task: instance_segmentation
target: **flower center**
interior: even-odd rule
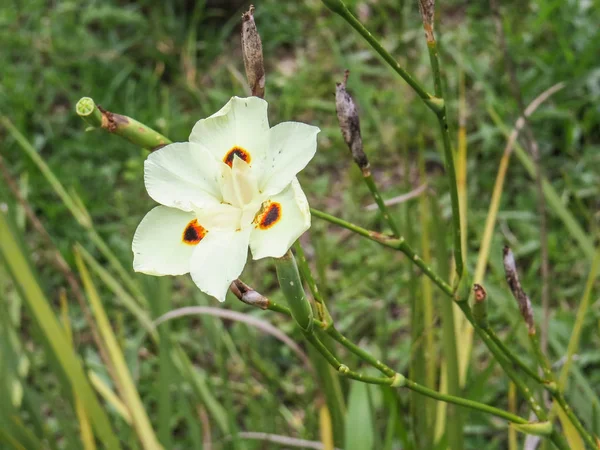
[[[238,146],[234,146],[226,155],[222,161],[230,167],[232,167],[234,159],[236,155],[241,159],[248,164],[250,164],[251,160],[250,154],[244,149]]]
[[[189,222],[184,231],[182,235],[182,242],[189,245],[197,245],[205,236],[208,231],[197,222],[197,219],[193,219],[193,220]]]

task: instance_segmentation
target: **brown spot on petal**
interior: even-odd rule
[[[197,219],[193,219],[193,220],[189,222],[184,231],[182,235],[182,242],[189,245],[197,245],[205,236],[208,231],[205,228],[198,224]]]
[[[244,161],[250,165],[251,159],[250,154],[244,149],[235,145],[226,155],[223,160],[224,163],[231,167],[233,163],[234,158],[236,155]]]
[[[282,209],[280,203],[274,202],[268,202],[264,203],[256,217],[254,221],[257,228],[264,230],[268,229],[275,225],[278,221],[279,222],[282,216]]]

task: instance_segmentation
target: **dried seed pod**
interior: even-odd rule
[[[253,95],[264,99],[265,85],[265,77],[262,44],[253,16],[255,8],[251,4],[249,10],[242,15],[242,33],[241,37],[243,57],[247,79]]]
[[[421,14],[426,35],[427,42],[432,42],[435,40],[433,35],[434,21],[435,4],[435,0],[418,0],[419,8]]]
[[[269,303],[269,299],[256,291],[252,288],[240,280],[236,279],[230,284],[230,289],[239,300],[250,305],[260,308],[264,310],[268,309]]]
[[[532,335],[536,334],[535,326],[531,302],[529,298],[522,288],[519,278],[513,253],[509,247],[505,246],[503,250],[503,261],[507,283],[508,283],[512,293],[518,303],[521,314],[527,324],[529,334]]]
[[[357,107],[352,97],[346,89],[346,84],[350,72],[346,69],[344,80],[340,83],[336,83],[336,108],[339,125],[345,141],[351,151],[354,160],[366,177],[370,172],[369,167],[369,162],[364,152],[360,128],[360,124]]]

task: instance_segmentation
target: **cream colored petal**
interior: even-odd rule
[[[252,229],[248,228],[246,230],[236,231],[223,231],[209,232],[194,251],[191,260],[191,277],[201,291],[216,298],[220,301],[224,301],[230,284],[235,279],[239,277],[245,265],[247,259],[249,235]]]
[[[317,146],[316,135],[320,132],[319,128],[298,122],[283,122],[270,129],[270,142],[269,151],[265,167],[258,182],[260,191],[267,195],[273,195],[281,192],[315,155]]]
[[[256,222],[250,238],[250,247],[254,259],[260,259],[266,257],[282,257],[298,238],[310,227],[311,221],[309,206],[305,195],[295,177],[288,187],[278,194],[269,199],[263,206],[263,215]]]
[[[220,203],[220,191],[217,179],[217,166],[210,154],[199,146],[191,143],[174,143],[160,149],[149,155],[144,164],[144,179],[146,188],[150,196],[159,203],[186,211],[191,211],[194,204],[198,206]]]
[[[257,97],[242,98],[232,97],[230,101],[219,111],[208,118],[198,121],[194,127],[190,136],[190,142],[198,143],[208,150],[218,161],[229,162],[229,166],[233,161],[233,155],[247,153],[250,165],[258,170],[264,164],[269,142],[269,126],[267,114],[267,102]]]
[[[134,258],[133,266],[135,271],[153,275],[181,275],[190,272],[190,261],[195,245],[191,242],[186,243],[184,234],[190,223],[196,219],[195,214],[163,206],[157,206],[146,215],[139,225],[134,235],[132,247]]]
[[[241,228],[241,222],[243,210],[235,206],[227,204],[219,204],[208,208],[199,208],[195,210],[195,212],[199,222],[209,230],[217,230],[234,231]]]

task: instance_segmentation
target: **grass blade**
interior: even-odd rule
[[[368,384],[353,382],[350,386],[350,391],[346,418],[345,439],[345,450],[370,450],[374,448],[374,438],[373,419],[369,401]]]
[[[95,286],[79,252],[75,248],[75,259],[86,294],[93,310],[100,334],[105,342],[111,359],[114,365],[117,378],[116,382],[121,391],[121,396],[131,415],[135,430],[144,449],[149,450],[158,450],[162,448],[157,439],[136,388],[120,348],[116,337],[113,332],[110,322],[101,302]]]
[[[97,436],[101,440],[110,448],[121,449],[120,445],[104,411],[101,407],[85,375],[80,361],[72,351],[64,332],[58,321],[17,243],[17,239],[11,230],[6,215],[0,212],[0,249],[12,277],[28,307],[60,364],[73,389],[77,391],[85,406]]]

